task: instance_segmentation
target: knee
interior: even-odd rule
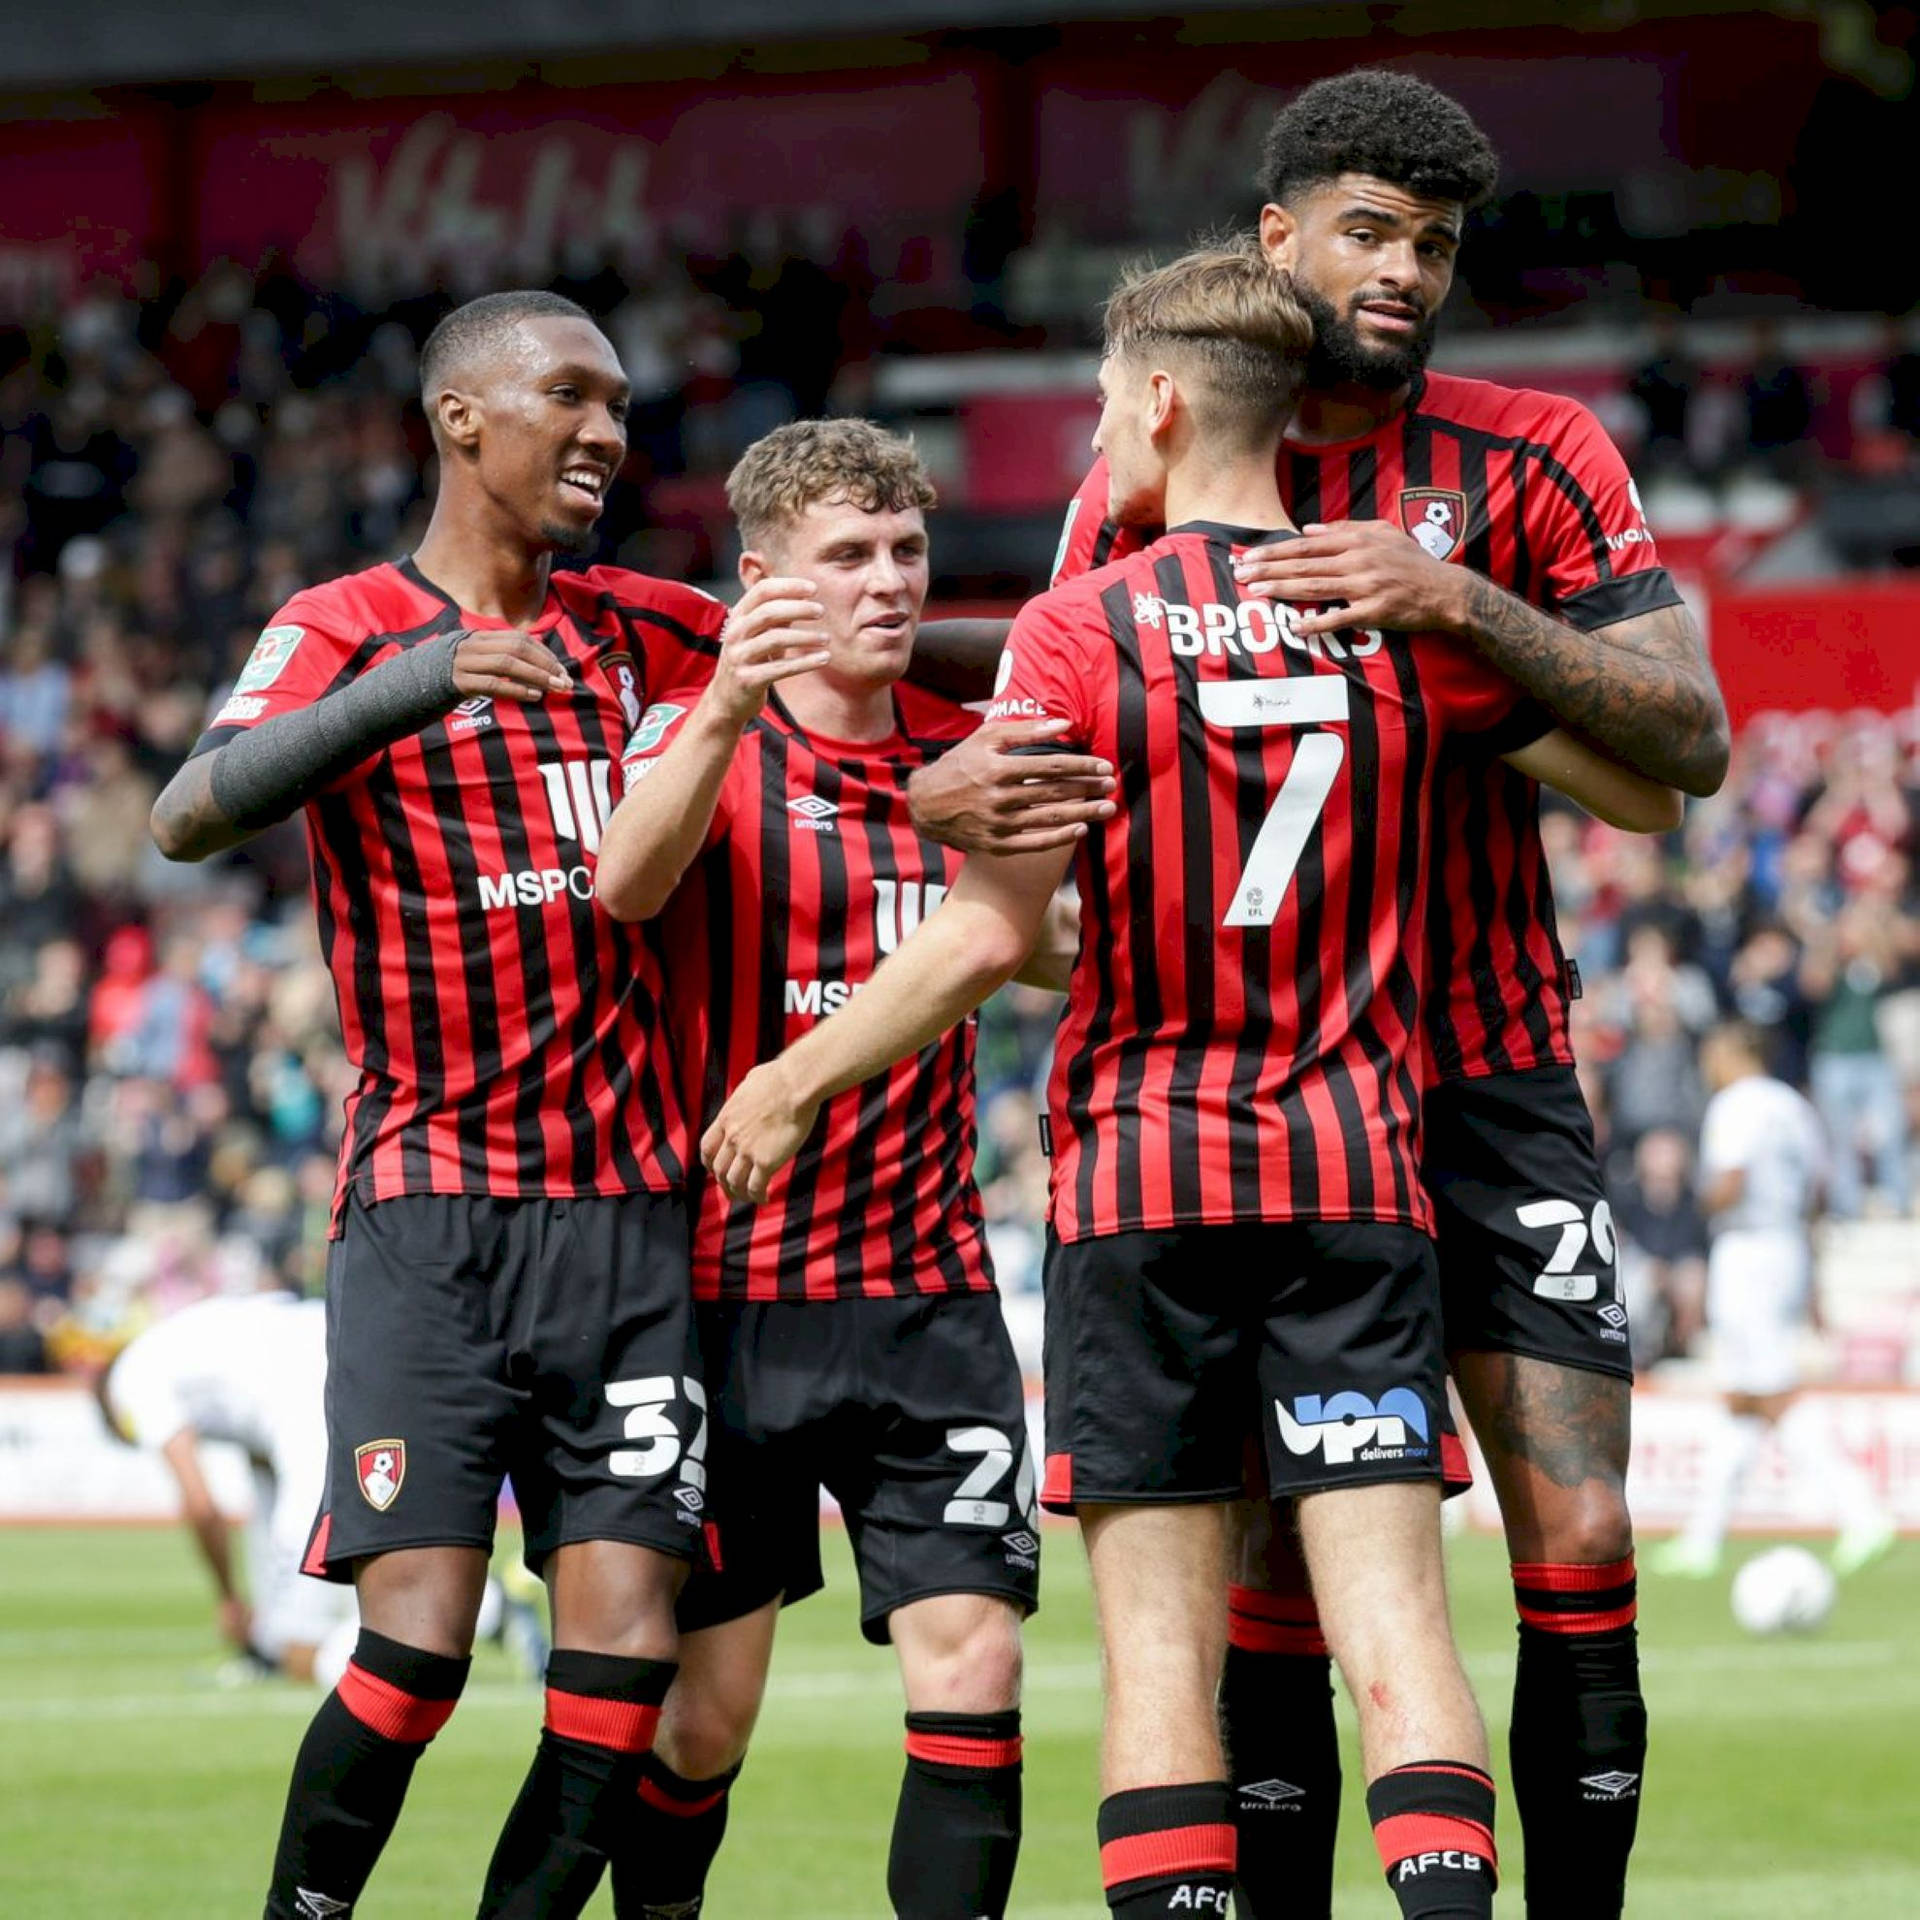
[[[918,1603],[896,1615],[893,1629],[910,1706],[918,1712],[1000,1712],[1019,1704],[1022,1675],[1022,1650],[1019,1616],[1009,1603],[983,1596],[947,1596],[937,1601]]]
[[[1537,1516],[1530,1538],[1510,1542],[1515,1563],[1541,1562],[1558,1565],[1605,1565],[1625,1559],[1634,1551],[1633,1530],[1623,1487],[1590,1482]]]
[[[746,1753],[755,1720],[754,1704],[721,1696],[699,1694],[677,1687],[670,1694],[655,1741],[655,1751],[666,1765],[682,1777],[697,1781],[715,1779],[737,1765]]]

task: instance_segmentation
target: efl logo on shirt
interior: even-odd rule
[[[1323,1400],[1319,1394],[1296,1396],[1291,1411],[1276,1398],[1274,1407],[1281,1436],[1291,1453],[1302,1457],[1321,1450],[1330,1466],[1425,1455],[1431,1430],[1426,1407],[1416,1392],[1403,1387],[1390,1389],[1376,1402],[1356,1391],[1343,1391]]]
[[[1464,494],[1456,490],[1418,488],[1402,491],[1397,509],[1402,527],[1431,557],[1443,561],[1451,559],[1463,545],[1466,528],[1466,503]]]
[[[683,716],[688,709],[680,705],[669,703],[656,703],[645,711],[627,744],[623,758],[630,759],[635,756],[651,753],[661,745],[674,722]]]
[[[263,631],[233,690],[235,694],[256,694],[275,683],[304,638],[304,629],[296,625],[270,628]]]

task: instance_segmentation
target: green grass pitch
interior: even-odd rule
[[[255,1917],[288,1766],[314,1696],[279,1684],[222,1692],[208,1683],[217,1658],[204,1586],[184,1537],[170,1531],[0,1530],[0,1914],[11,1920],[82,1920],[121,1913],[159,1920]],[[1920,1543],[1911,1542],[1846,1585],[1827,1629],[1803,1641],[1750,1641],[1730,1622],[1724,1580],[1698,1585],[1643,1579],[1642,1626],[1656,1745],[1628,1911],[1640,1920],[1799,1920],[1808,1913],[1920,1914]],[[859,1641],[840,1547],[835,1587],[787,1617],[768,1706],[708,1901],[711,1920],[878,1920],[899,1750],[900,1710],[891,1658]],[[1098,1694],[1085,1574],[1072,1532],[1049,1532],[1045,1606],[1029,1633],[1027,1838],[1012,1912],[1022,1920],[1101,1920],[1092,1834]],[[484,1649],[464,1704],[421,1767],[401,1827],[360,1910],[365,1920],[450,1920],[471,1913],[483,1863],[531,1748],[540,1706],[494,1651]],[[1458,1626],[1500,1752],[1511,1672],[1511,1611],[1498,1544],[1470,1537],[1453,1545]],[[1350,1750],[1340,1918],[1393,1913],[1354,1800]],[[1503,1802],[1502,1835],[1512,1881],[1519,1865],[1517,1826]]]

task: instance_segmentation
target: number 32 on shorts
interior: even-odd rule
[[[608,1383],[604,1390],[609,1405],[624,1410],[623,1437],[630,1445],[616,1448],[608,1455],[608,1468],[615,1476],[627,1479],[655,1479],[679,1464],[681,1482],[698,1489],[705,1489],[708,1422],[705,1387],[692,1377],[652,1376]],[[681,1430],[669,1410],[682,1393],[698,1417],[693,1439],[682,1448]]]

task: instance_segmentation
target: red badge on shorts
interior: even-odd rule
[[[397,1497],[404,1479],[406,1462],[405,1442],[399,1439],[381,1439],[358,1447],[355,1452],[356,1474],[361,1493],[372,1508],[385,1512]]]
[[[1426,488],[1404,490],[1399,497],[1398,512],[1402,528],[1432,557],[1444,561],[1453,557],[1464,542],[1467,516],[1465,495],[1460,491]]]

